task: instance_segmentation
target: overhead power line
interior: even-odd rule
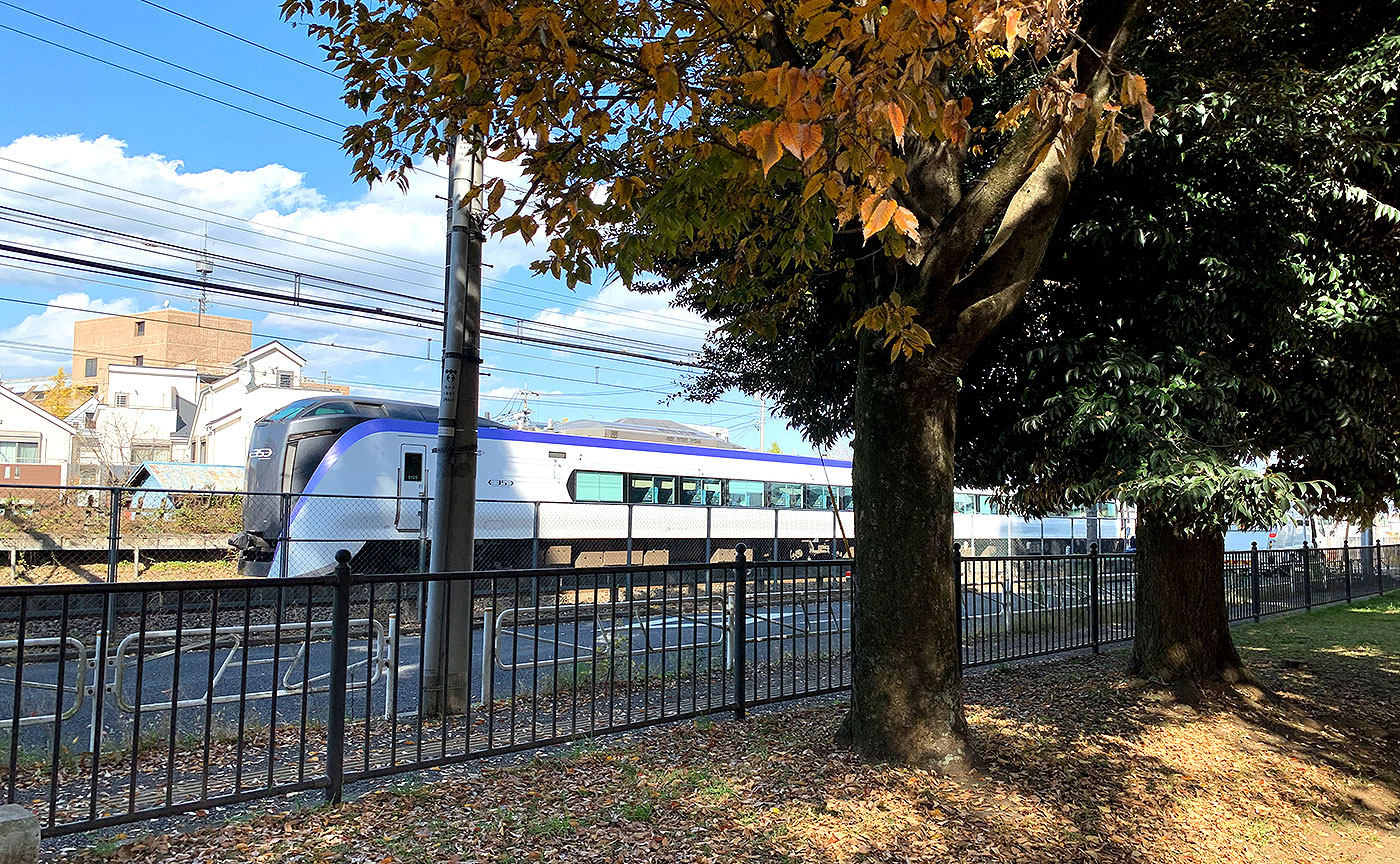
[[[197,289],[204,291],[285,303],[293,300],[287,295],[261,289],[204,280],[56,252],[48,249],[27,247],[0,241],[0,250],[66,267],[105,272]],[[685,368],[701,368],[692,361],[652,355],[626,349],[584,345],[520,333],[483,330],[483,334],[557,348],[633,359]],[[299,305],[381,318],[388,322],[411,324],[427,327],[441,327],[441,321],[413,314],[360,306],[321,298],[303,298]]]
[[[123,71],[141,78],[264,120],[292,130],[297,131],[339,146],[341,141],[303,127],[174,83],[139,71],[125,65],[99,57],[5,24],[0,24],[0,29],[28,38],[106,66]]]
[[[323,67],[307,62],[218,27],[202,20],[189,16],[150,0],[139,0],[139,2],[228,37],[255,48],[287,60],[291,62],[338,80],[344,81],[344,77]]]
[[[309,111],[174,62],[140,50],[130,46],[4,0],[0,0],[0,5],[31,16],[106,44],[189,74],[206,81],[220,85],[276,106],[287,109],[312,119],[319,120],[343,130],[344,124],[320,114]]]
[[[108,195],[80,187],[7,169],[16,174],[89,194],[94,194],[117,201],[134,204],[185,218],[198,218],[185,213],[129,200],[131,195],[164,203],[221,219],[226,219],[256,227],[252,228],[220,223],[224,227],[281,242],[297,242],[274,236],[269,231],[287,234],[357,252],[364,252],[404,262],[412,267],[377,261],[371,258],[352,254],[348,256],[430,275],[442,275],[426,262],[391,253],[374,250],[332,239],[308,234],[291,229],[273,227],[249,219],[88,178],[44,166],[36,165],[0,155],[1,161],[123,193],[122,196]],[[301,242],[311,248],[318,248],[309,243]]]
[[[255,227],[217,222],[223,227],[253,235],[264,240],[299,245],[328,252],[333,251],[305,242],[289,240],[269,232],[284,233],[350,250],[332,253],[441,279],[440,272],[417,260],[297,231],[269,226],[240,217],[63,172],[0,156],[1,161],[124,193],[117,196],[10,169],[2,169],[19,176],[128,204],[132,204],[183,218],[198,218],[168,208],[131,200],[130,196],[136,196]],[[535,285],[528,285],[486,275],[482,281],[497,287],[492,291],[532,299],[558,297],[560,306],[586,311],[592,307],[618,313],[618,317],[644,322],[649,329],[681,335],[703,336],[711,329],[703,325],[670,320],[661,312],[634,309],[590,298],[580,299],[565,289],[557,294]],[[22,190],[6,189],[18,194],[116,218],[123,218],[153,227],[199,237],[199,232],[147,221]],[[340,265],[333,265],[350,272],[411,284],[421,284],[420,280],[376,273]],[[265,252],[263,247],[223,238],[218,242]],[[400,265],[358,254],[363,252],[405,262]],[[323,262],[286,252],[276,254],[313,263]],[[510,303],[527,309],[523,304]]]

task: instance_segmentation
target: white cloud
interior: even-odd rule
[[[138,311],[136,302],[128,298],[111,301],[95,300],[87,294],[74,292],[57,295],[42,311],[24,317],[16,324],[0,332],[0,351],[4,359],[0,373],[9,378],[52,374],[61,365],[71,373],[71,355],[30,346],[72,346],[73,323],[102,313],[117,314],[133,314]]]
[[[498,386],[481,392],[480,396],[484,399],[508,400],[520,397],[526,388],[511,386]],[[555,390],[542,390],[528,389],[529,394],[533,397],[541,396],[562,395],[563,391]]]
[[[619,279],[604,286],[594,297],[579,300],[576,308],[567,311],[559,307],[543,310],[533,319],[543,324],[569,328],[589,333],[622,336],[692,352],[698,351],[711,326],[695,313],[672,305],[673,293],[644,294],[628,290]],[[644,353],[648,351],[647,346],[622,345]]]

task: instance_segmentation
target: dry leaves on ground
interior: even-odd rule
[[[150,838],[106,852],[112,859],[153,864],[185,862],[631,862],[822,862],[945,861],[1088,862],[1352,862],[1400,817],[1400,718],[1400,603],[1374,602],[1390,641],[1350,643],[1325,628],[1310,642],[1305,618],[1240,633],[1250,662],[1275,697],[1258,702],[1239,692],[1173,693],[1124,677],[1122,654],[1048,662],[973,675],[966,686],[970,717],[988,766],[977,780],[953,780],[922,770],[862,764],[832,741],[842,709],[831,705],[779,710],[740,722],[672,726],[641,734],[631,743],[574,752],[419,788],[382,790],[340,807],[273,816],[180,836]]]

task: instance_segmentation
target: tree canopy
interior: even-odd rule
[[[1042,269],[1044,284],[982,350],[965,375],[962,469],[971,482],[1008,489],[1019,511],[1032,514],[1116,496],[1171,513],[1176,524],[1218,530],[1226,524],[1274,525],[1298,505],[1360,517],[1382,510],[1400,491],[1400,309],[1400,181],[1400,31],[1393,16],[1368,31],[1351,30],[1352,50],[1297,40],[1309,21],[1291,18],[1277,42],[1297,47],[1251,69],[1256,31],[1236,45],[1193,15],[1162,28],[1178,41],[1201,43],[1185,54],[1149,39],[1144,63],[1169,110],[1116,171],[1094,171],[1084,178],[1067,210],[1055,254]]]
[[[848,736],[864,755],[963,770],[973,763],[962,709],[950,548],[956,376],[969,355],[1020,301],[1040,265],[1072,183],[1086,161],[1123,155],[1131,110],[1145,127],[1154,117],[1145,79],[1122,63],[1144,0],[801,0],[564,0],[384,0],[371,6],[319,0],[284,0],[285,15],[305,20],[346,77],[345,102],[369,113],[344,139],[362,179],[408,182],[418,155],[442,156],[460,135],[524,170],[523,190],[489,179],[479,191],[498,231],[539,238],[544,252],[535,269],[577,284],[603,269],[645,289],[651,276],[719,315],[730,332],[781,341],[778,319],[831,292],[854,312],[835,326],[859,334],[853,397],[857,543],[856,642]]]

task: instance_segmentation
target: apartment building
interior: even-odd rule
[[[247,445],[254,423],[262,417],[296,400],[333,393],[348,395],[349,387],[325,384],[303,376],[306,360],[279,342],[273,340],[236,359],[230,374],[201,388],[189,433],[190,461],[209,464],[242,465],[247,461]]]
[[[79,321],[74,323],[72,381],[78,387],[95,387],[100,402],[111,404],[109,368],[114,365],[163,368],[188,367],[201,376],[218,377],[230,374],[236,359],[250,351],[252,344],[252,321],[172,309],[149,311],[139,316],[113,316]]]

